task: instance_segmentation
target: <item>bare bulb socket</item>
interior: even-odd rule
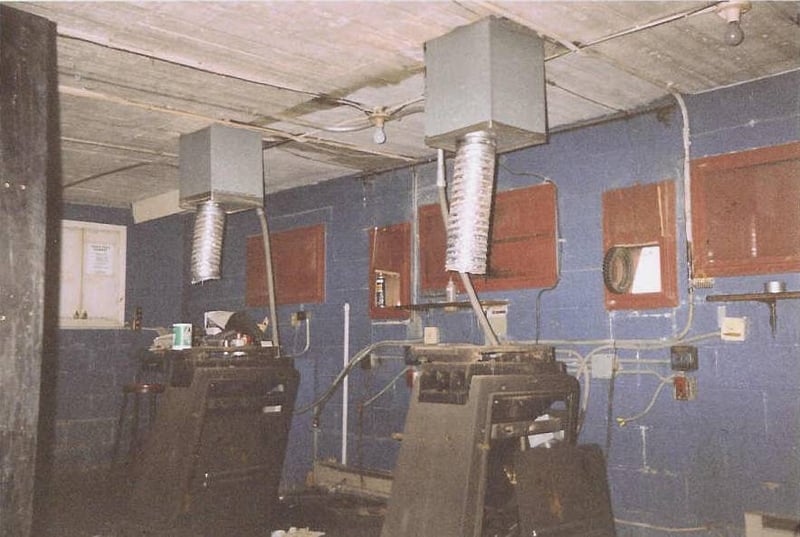
[[[744,38],[744,33],[738,21],[730,21],[726,26],[724,37],[724,41],[726,45],[731,46],[737,46],[743,42]]]

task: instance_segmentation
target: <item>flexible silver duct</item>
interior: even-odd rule
[[[447,224],[447,242],[446,269],[462,273],[485,274],[487,257],[491,205],[494,182],[496,151],[495,137],[491,132],[477,131],[468,134],[458,140],[456,151],[450,208]]]
[[[225,218],[225,211],[215,201],[207,201],[197,206],[197,210],[194,229],[191,262],[191,278],[192,284],[201,283],[208,280],[220,279],[220,266]]]
[[[475,315],[484,334],[485,340],[489,345],[496,346],[500,343],[485,315],[471,281],[469,274],[463,272],[459,272],[459,276],[466,292]],[[446,173],[444,155],[444,151],[439,149],[437,155],[437,189],[441,215],[445,226],[447,226],[449,211],[446,192]]]

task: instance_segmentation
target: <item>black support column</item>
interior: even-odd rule
[[[55,24],[0,4],[0,536],[28,537],[31,533],[36,457],[45,308],[46,262],[58,263],[58,257],[51,259],[46,251],[48,227],[48,194],[59,179],[58,107]]]

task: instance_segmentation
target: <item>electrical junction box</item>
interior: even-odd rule
[[[613,375],[615,360],[615,356],[612,354],[596,354],[591,359],[591,368],[592,378],[603,379],[611,379]]]
[[[310,314],[302,309],[291,314],[290,319],[290,323],[292,327],[298,327],[302,322],[306,321],[310,318]]]
[[[263,169],[263,152],[261,135],[254,131],[214,124],[204,129],[188,134],[181,135],[179,149],[180,191],[180,205],[184,208],[190,208],[206,201],[216,201],[228,212],[250,208],[263,207],[264,190]]]
[[[543,41],[532,29],[504,18],[488,17],[474,23],[457,28],[449,33],[425,43],[425,137],[427,146],[454,151],[458,139],[471,132],[480,131],[491,131],[496,135],[497,151],[501,152],[546,142],[547,118],[546,113],[544,51]]]
[[[699,366],[698,361],[698,354],[696,346],[684,345],[677,345],[670,348],[670,357],[671,369],[675,371],[692,371],[697,370]]]
[[[686,376],[681,374],[673,377],[673,389],[674,399],[686,401],[693,400],[696,398],[697,390],[697,378]]]

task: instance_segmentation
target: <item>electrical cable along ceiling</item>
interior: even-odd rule
[[[93,2],[14,3],[10,5],[57,22],[63,175],[63,197],[66,202],[118,207],[145,205],[151,200],[173,200],[177,209],[179,136],[219,123],[258,131],[266,149],[267,193],[355,174],[369,174],[435,158],[435,151],[424,142],[424,42],[494,14],[533,29],[544,39],[548,126],[551,132],[634,112],[665,101],[671,91],[697,93],[800,68],[800,7],[798,2],[511,2],[467,1],[457,2]],[[744,41],[732,47],[730,17],[723,7],[743,3],[738,15]]]

